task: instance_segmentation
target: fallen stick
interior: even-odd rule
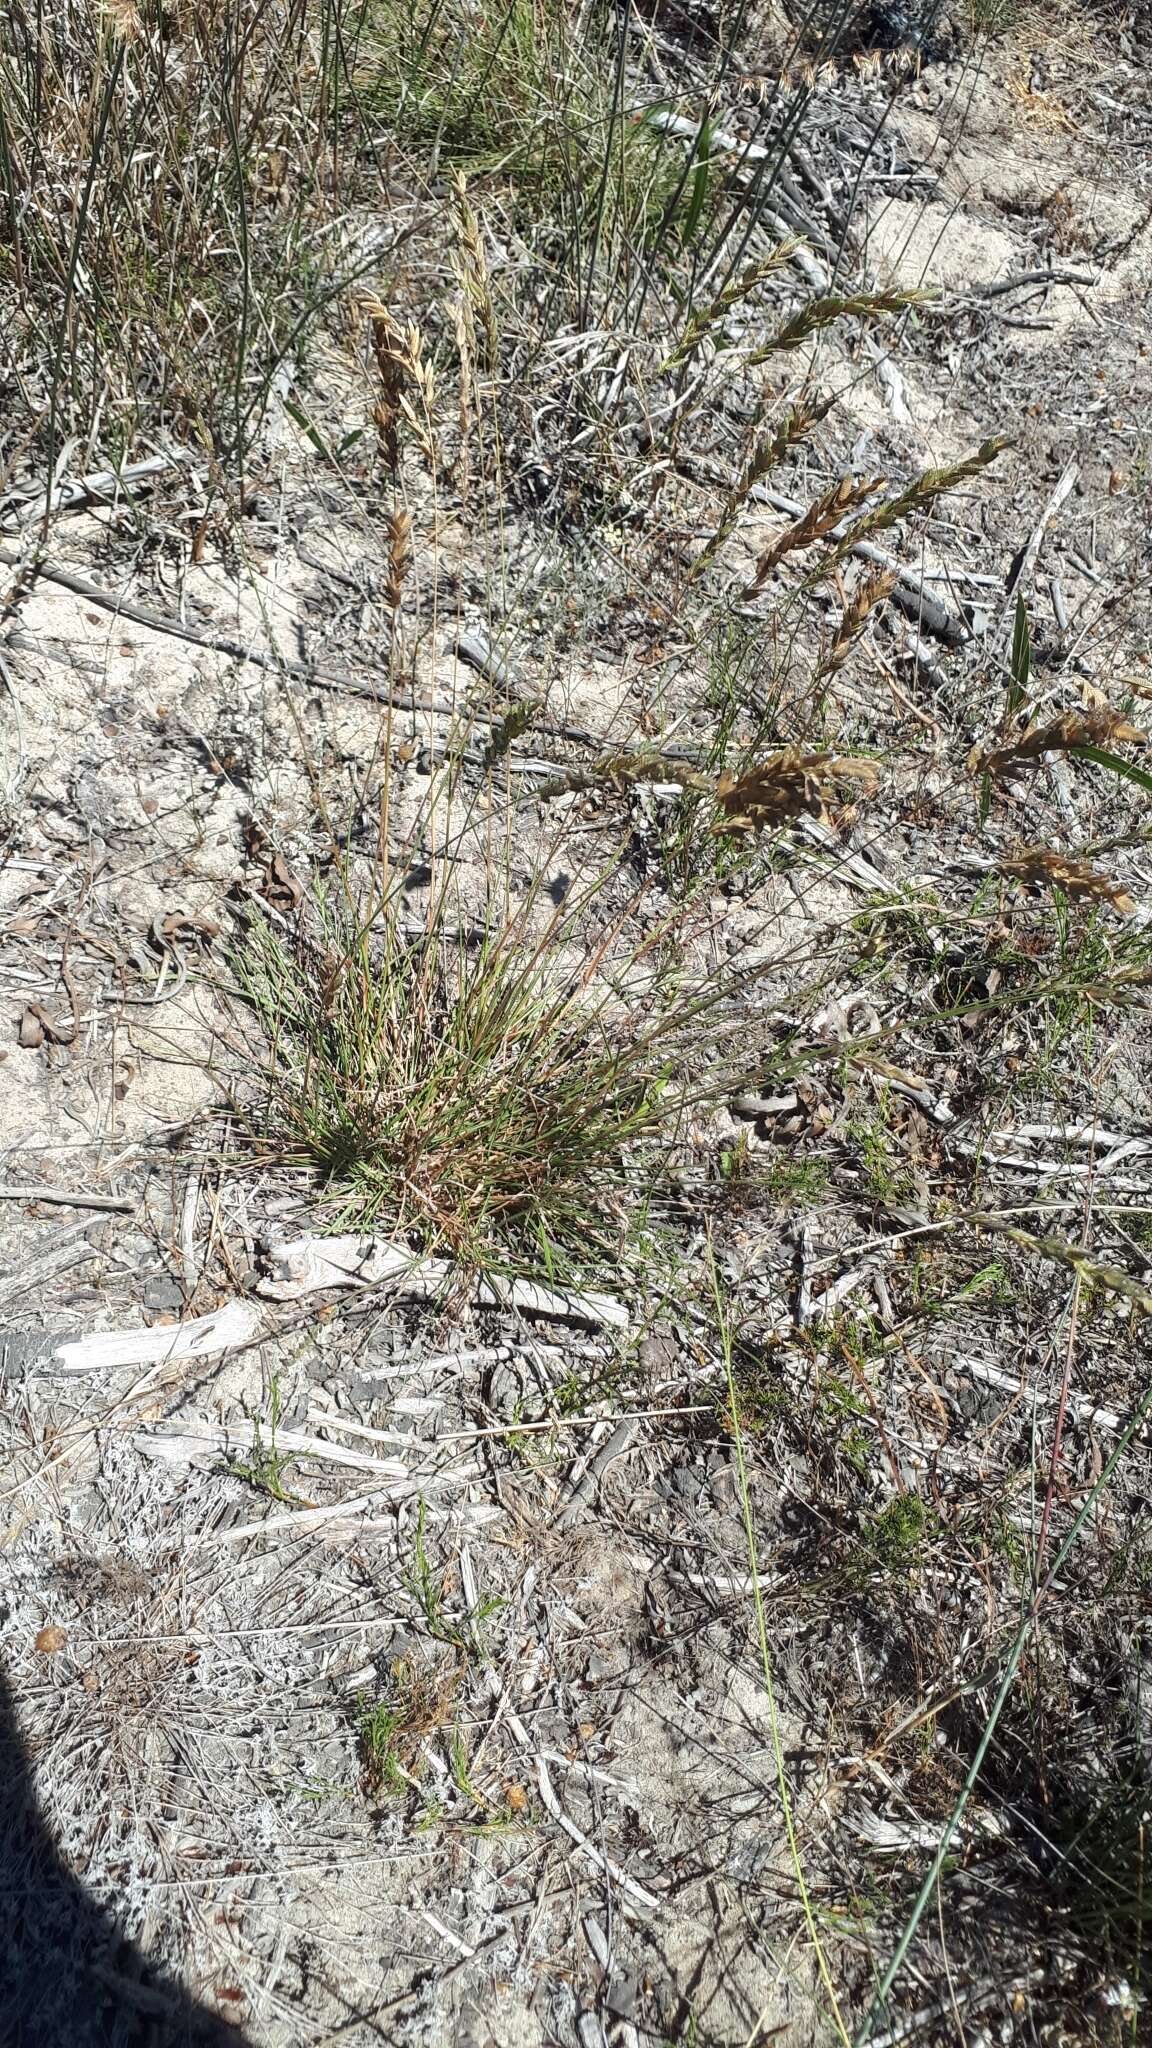
[[[169,615],[161,614],[93,584],[49,558],[27,561],[20,551],[0,548],[0,564],[20,569],[30,582],[40,577],[114,614],[150,630],[220,653],[273,674],[303,681],[321,688],[347,692],[399,710],[422,711],[437,717],[452,718],[463,716],[476,725],[498,726],[505,714],[476,707],[422,701],[413,693],[396,693],[350,673],[263,652],[228,634],[190,625]],[[597,736],[580,728],[533,721],[535,730],[552,738],[595,747],[603,745]]]
[[[7,1199],[61,1206],[68,1206],[111,1213],[131,1213],[138,1205],[134,1199],[107,1197],[81,1192],[72,1192],[52,1187],[33,1185],[28,1186],[0,1185],[0,1200]]]
[[[154,455],[126,465],[120,470],[94,471],[58,485],[48,493],[38,485],[9,492],[0,502],[0,526],[7,531],[16,531],[50,512],[70,510],[87,503],[113,502],[129,486],[177,468],[188,468],[190,459],[184,451],[175,450],[170,453]]]
[[[1049,526],[1078,481],[1080,473],[1079,459],[1074,457],[1067,464],[1054,488],[1028,541],[1010,565],[1006,581],[1006,595],[1009,599],[1026,580],[1038,556]]]
[[[21,1363],[27,1373],[82,1372],[213,1357],[252,1341],[264,1320],[257,1306],[234,1299],[211,1314],[177,1323],[136,1330],[99,1333],[78,1338],[56,1336],[40,1332],[10,1332],[0,1339],[0,1362]]]
[[[306,1457],[372,1474],[385,1480],[406,1479],[409,1467],[400,1459],[381,1459],[328,1442],[320,1436],[279,1428],[263,1430],[258,1420],[228,1424],[194,1423],[186,1428],[168,1428],[138,1433],[134,1439],[136,1446],[150,1457],[180,1464],[193,1464],[205,1458],[235,1458],[261,1452],[288,1460]]]
[[[326,669],[285,657],[264,653],[229,634],[198,627],[140,605],[118,593],[103,589],[49,558],[26,560],[22,551],[0,548],[0,564],[22,569],[31,582],[40,577],[115,615],[158,633],[183,640],[277,674],[301,678],[312,683],[340,687],[355,693],[391,702],[398,708],[419,708],[414,697],[394,698],[344,672]]]
[[[269,1275],[257,1284],[257,1292],[269,1300],[293,1301],[310,1292],[339,1287],[372,1287],[395,1283],[403,1293],[432,1297],[448,1290],[458,1270],[450,1261],[426,1257],[385,1239],[353,1234],[328,1236],[310,1236],[267,1248]],[[518,1309],[533,1316],[625,1329],[631,1320],[626,1305],[603,1293],[558,1291],[527,1280],[488,1275],[472,1282],[471,1296],[479,1305]]]
[[[972,284],[956,295],[963,298],[979,297],[990,299],[1035,286],[1076,285],[1095,288],[1100,282],[1100,277],[1069,269],[1055,270],[1037,269],[1004,279]]]
[[[304,1536],[314,1527],[358,1517],[378,1502],[408,1499],[415,1495],[425,1499],[430,1490],[450,1480],[461,1482],[477,1477],[480,1468],[472,1462],[440,1472],[387,1483],[356,1497],[318,1507],[305,1507],[222,1529],[205,1530],[196,1540],[197,1545],[221,1545],[286,1531]]]

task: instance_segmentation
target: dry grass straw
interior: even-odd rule
[[[817,297],[807,302],[775,335],[749,353],[746,358],[747,367],[757,367],[775,354],[795,349],[841,318],[850,318],[864,322],[899,313],[934,296],[932,292],[903,288],[898,290]]]
[[[875,493],[883,484],[883,478],[856,480],[844,475],[824,494],[758,558],[753,577],[740,593],[740,602],[747,602],[760,593],[773,571],[788,555],[805,550],[837,528],[849,513]]]
[[[145,430],[197,446],[226,470],[243,460],[280,363],[302,350],[309,327],[332,294],[315,231],[340,203],[328,73],[317,59],[319,23],[337,27],[342,1],[314,0],[238,0],[227,8],[203,0],[156,19],[127,0],[85,10],[52,3],[30,17],[17,9],[0,39],[0,211],[7,213],[7,246],[0,256],[0,370],[16,373],[49,469],[70,435],[120,452]]]
[[[421,330],[413,319],[401,324],[375,294],[362,294],[358,310],[369,321],[379,392],[373,411],[380,456],[393,478],[397,478],[400,456],[400,425],[405,423],[428,469],[436,468],[436,383],[433,368],[425,357]]]
[[[993,749],[974,749],[969,761],[971,771],[1000,779],[1017,767],[1042,759],[1046,754],[1109,748],[1117,744],[1147,745],[1147,734],[1124,715],[1107,706],[1097,706],[1089,709],[1066,711],[1043,723],[1033,721],[1016,737]]]
[[[394,620],[402,600],[405,581],[412,563],[412,549],[411,545],[412,517],[405,509],[391,514],[388,523],[388,563],[385,587],[385,605]]]
[[[469,325],[470,354],[476,355],[477,322],[483,339],[481,358],[489,374],[495,374],[499,361],[499,331],[488,266],[478,219],[468,199],[466,183],[462,174],[457,173],[453,182],[452,216],[457,256],[455,266]]]
[[[1007,877],[1028,884],[1038,884],[1058,892],[1072,900],[1106,904],[1125,918],[1134,914],[1137,906],[1129,892],[1118,883],[1089,864],[1052,849],[1025,846],[1016,855],[1000,860],[999,871]]]
[[[979,475],[991,465],[1008,445],[1006,438],[998,436],[988,438],[972,456],[955,465],[924,471],[893,499],[871,508],[839,537],[836,549],[822,569],[822,574],[848,555],[862,541],[891,528],[905,519],[929,510],[941,496]]]
[[[781,419],[756,437],[741,473],[726,500],[715,528],[692,565],[689,579],[694,580],[709,564],[734,531],[742,511],[753,491],[779,464],[789,449],[803,441],[832,408],[833,399],[804,394],[784,414]]]
[[[820,658],[818,673],[820,677],[832,676],[842,668],[854,650],[867,623],[877,609],[890,595],[896,581],[895,573],[886,570],[880,570],[864,576],[852,596],[844,606],[835,633]]]
[[[697,352],[708,338],[720,328],[730,312],[750,299],[764,282],[785,267],[795,252],[798,243],[792,239],[781,243],[765,257],[750,265],[718,293],[708,305],[690,316],[680,340],[663,365],[665,372],[682,368]]]

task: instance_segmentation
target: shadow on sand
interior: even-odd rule
[[[0,2043],[3,2048],[184,2048],[252,2048],[250,2037],[192,2001],[125,1936],[112,1914],[96,1902],[62,1862],[35,1797],[28,1760],[17,1725],[11,1692],[0,1674]]]

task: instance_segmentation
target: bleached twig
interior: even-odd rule
[[[311,1292],[337,1287],[373,1287],[394,1283],[405,1293],[432,1297],[448,1290],[458,1270],[450,1261],[427,1257],[382,1238],[347,1234],[328,1236],[309,1236],[268,1248],[270,1275],[259,1283],[257,1291],[270,1300],[291,1301]],[[527,1314],[591,1325],[627,1328],[631,1317],[625,1304],[598,1292],[562,1292],[525,1280],[490,1275],[473,1282],[472,1297],[479,1305],[518,1309]]]
[[[264,1430],[258,1421],[223,1424],[199,1423],[187,1428],[140,1432],[134,1439],[136,1447],[152,1458],[187,1464],[207,1457],[234,1456],[262,1450],[286,1458],[309,1457],[391,1479],[407,1477],[408,1467],[402,1460],[377,1458],[341,1445],[332,1444],[322,1437],[280,1428]]]
[[[255,1306],[235,1299],[210,1314],[172,1325],[160,1325],[140,1330],[98,1333],[75,1339],[44,1337],[42,1354],[36,1359],[37,1370],[90,1371],[212,1357],[252,1341],[263,1322],[261,1311]]]

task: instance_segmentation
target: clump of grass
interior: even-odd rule
[[[580,970],[563,972],[557,961],[575,945],[582,903],[570,899],[533,931],[534,900],[506,918],[497,910],[471,933],[458,934],[447,924],[441,897],[420,933],[406,933],[396,891],[360,904],[345,889],[319,898],[311,937],[285,938],[266,922],[254,921],[234,957],[238,989],[263,1028],[264,1095],[246,1108],[259,1157],[315,1170],[347,1218],[413,1233],[425,1249],[443,1248],[468,1261],[576,1270],[619,1243],[637,1144],[666,1137],[675,1122],[676,1077],[692,1066],[694,1097],[720,1098],[731,1081],[717,1039],[717,991],[692,999],[634,950],[621,967],[633,982],[627,1004],[617,999],[606,961],[618,928],[603,936]]]
[[[993,36],[1006,33],[1016,25],[1021,13],[1020,0],[969,0],[969,8],[973,33]]]
[[[772,1160],[765,1170],[762,1185],[780,1207],[814,1205],[827,1195],[830,1179],[829,1163],[822,1158],[804,1158],[791,1154],[782,1154]]]
[[[269,1437],[265,1441],[259,1417],[253,1422],[253,1441],[250,1453],[245,1457],[234,1455],[229,1462],[229,1468],[235,1476],[276,1501],[286,1504],[299,1504],[299,1498],[285,1483],[286,1470],[297,1460],[298,1454],[282,1451],[277,1441],[282,1405],[279,1378],[273,1375],[270,1391]]]
[[[936,1517],[918,1494],[908,1492],[897,1496],[870,1519],[862,1538],[864,1554],[873,1566],[892,1576],[907,1577],[915,1567],[933,1530]]]
[[[356,1729],[363,1784],[366,1790],[375,1791],[381,1788],[399,1794],[406,1789],[408,1781],[400,1760],[399,1741],[405,1729],[404,1717],[397,1704],[390,1700],[381,1700],[370,1704],[359,1696]]]
[[[419,1773],[421,1740],[449,1723],[459,1688],[459,1674],[453,1670],[423,1670],[406,1657],[393,1664],[383,1693],[373,1701],[362,1693],[357,1695],[354,1727],[364,1792],[371,1794],[383,1791],[398,1796],[411,1789]]]
[[[77,9],[56,4],[12,15],[0,44],[0,383],[10,377],[13,408],[30,413],[47,472],[72,433],[119,456],[146,430],[161,430],[227,465],[241,461],[264,412],[276,365],[299,357],[309,321],[331,293],[312,229],[329,208],[338,152],[331,116],[331,70],[318,54],[340,32],[343,0],[289,0],[181,7],[176,13],[126,0],[121,5]]]
[[[363,100],[387,120],[408,145],[419,145],[452,161],[492,167],[530,161],[533,132],[538,127],[544,83],[553,64],[563,66],[562,22],[525,0],[510,0],[500,9],[468,10],[456,0],[377,0],[366,9],[358,47],[356,82]]]
[[[611,243],[619,231],[650,241],[679,195],[690,209],[693,189],[677,195],[684,149],[666,141],[658,126],[629,112],[621,101],[617,39],[590,14],[577,15],[546,0],[506,0],[497,8],[476,11],[460,0],[371,0],[360,36],[355,74],[359,98],[389,125],[432,177],[444,163],[469,172],[501,173],[529,213],[556,210],[579,235]],[[702,176],[710,183],[712,169],[706,159]]]

